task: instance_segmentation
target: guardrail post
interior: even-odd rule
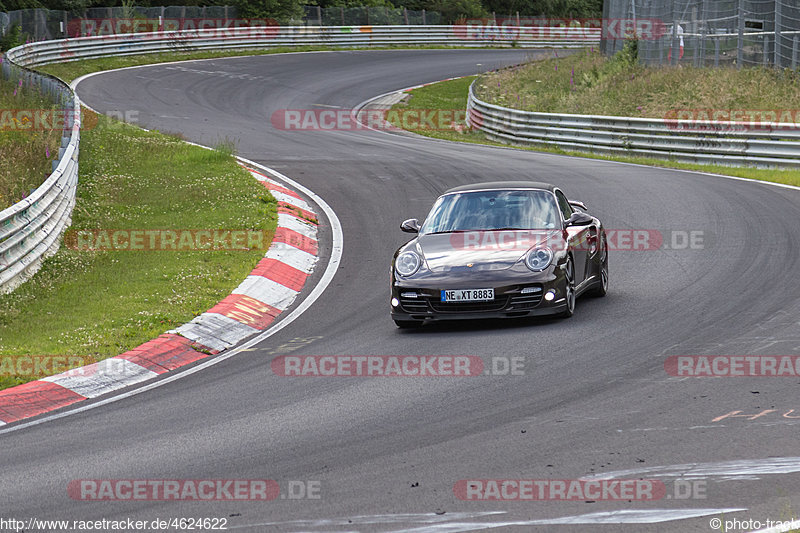
[[[706,58],[706,51],[707,29],[704,27],[702,28],[699,46],[700,48],[700,66],[705,66]]]
[[[708,30],[707,21],[708,17],[707,12],[707,0],[702,0],[701,11],[701,20],[703,21],[703,25],[701,29],[700,46],[701,66],[705,66],[706,54],[706,42]]]
[[[782,14],[782,5],[781,0],[775,0],[775,9],[774,32],[774,48],[775,46],[774,55],[774,59],[773,63],[775,67],[780,67],[782,63],[780,55],[780,51],[782,42],[781,36]]]
[[[717,67],[719,66],[720,52],[720,40],[721,39],[717,38],[714,40],[715,44],[715,51],[714,66]]]
[[[793,39],[792,54],[792,69],[796,69],[797,67],[798,49],[798,39],[799,39],[798,35],[795,35]]]
[[[344,26],[345,26],[345,20],[344,7],[342,6],[340,6],[341,20],[341,25]]]
[[[678,26],[679,26],[676,8],[676,4],[675,0],[672,0],[672,18],[673,22],[672,31],[672,36],[670,48],[671,50],[671,59],[670,63],[673,65],[678,64],[680,52],[678,36]]]
[[[322,19],[321,12],[321,8],[318,4],[316,7],[317,12],[318,26],[322,26]]]
[[[427,25],[426,16],[426,10],[424,9],[422,9],[422,23],[423,25]]]
[[[769,64],[769,41],[768,36],[764,35],[763,38],[763,61],[762,59],[763,66],[768,66]]]
[[[744,6],[744,0],[739,0],[738,19],[737,55],[737,68],[742,68],[743,58],[744,34],[745,25]]]

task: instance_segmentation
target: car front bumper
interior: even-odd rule
[[[471,283],[469,287],[438,286],[434,287],[415,287],[413,282],[404,281],[399,283],[395,280],[392,286],[391,307],[391,318],[397,321],[428,321],[478,319],[511,318],[557,314],[563,312],[567,306],[564,293],[564,282],[554,276],[546,281],[529,283],[519,283],[497,286],[489,284]],[[475,302],[441,302],[441,290],[454,288],[494,288],[494,300]],[[552,300],[546,300],[545,295],[550,291],[554,292]]]

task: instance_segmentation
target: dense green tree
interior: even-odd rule
[[[43,3],[38,0],[3,0],[4,8],[1,10],[6,11],[36,8],[50,8],[49,3],[45,0]]]
[[[319,6],[322,8],[337,7],[360,7],[364,6],[373,7],[396,7],[390,0],[308,0],[303,2],[304,5]]]
[[[469,19],[480,18],[488,16],[488,12],[479,0],[429,0],[424,7],[427,11],[433,11],[441,13],[443,23],[452,23],[459,19]]]
[[[323,8],[334,7],[356,7],[360,6],[405,8],[416,11],[424,10],[442,13],[442,23],[450,23],[460,18],[475,18],[489,16],[493,11],[498,16],[514,15],[518,12],[523,16],[580,17],[597,17],[601,15],[603,0],[134,0],[52,0],[0,0],[0,11],[34,8],[40,7],[78,12],[86,8],[100,6],[114,7],[132,3],[142,6],[181,5],[233,5],[238,8],[241,17],[271,17],[283,23],[300,20],[304,14],[303,5],[317,5]]]
[[[299,0],[234,0],[226,3],[237,7],[239,16],[244,17],[267,17],[275,19],[282,23],[286,23],[292,20],[297,21],[303,18],[304,11]],[[227,2],[220,2],[217,5],[223,4]],[[173,0],[172,4],[176,4]]]
[[[483,4],[489,11],[505,15],[519,13],[525,16],[536,16],[541,15],[553,17],[601,17],[603,0],[483,0]]]

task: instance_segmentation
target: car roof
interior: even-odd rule
[[[546,183],[530,181],[496,181],[494,182],[487,182],[465,185],[449,189],[443,193],[445,195],[453,193],[469,191],[486,190],[523,189],[534,189],[547,190],[552,192],[557,188],[554,185]]]

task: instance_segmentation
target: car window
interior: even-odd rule
[[[566,197],[560,190],[556,190],[555,192],[558,203],[559,208],[562,214],[565,221],[569,219],[573,212],[573,210],[568,201]]]
[[[440,198],[436,203],[420,229],[421,234],[463,231],[534,229],[554,229],[558,227],[558,207],[552,195],[546,190],[486,190],[452,194]]]

